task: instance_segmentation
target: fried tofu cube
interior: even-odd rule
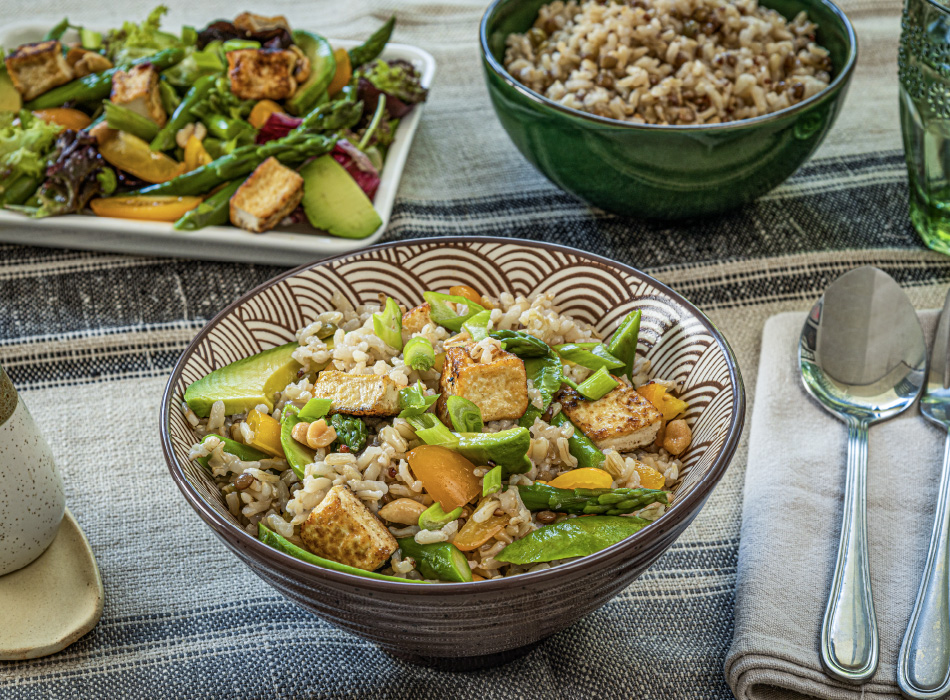
[[[312,511],[300,530],[301,538],[309,550],[315,554],[340,563],[369,571],[375,571],[389,559],[398,547],[398,542],[388,529],[347,486],[341,484],[331,488],[319,505]]]
[[[428,302],[409,309],[403,316],[402,321],[402,328],[411,334],[421,332],[425,326],[432,323],[430,312],[430,307]]]
[[[231,223],[252,232],[261,232],[274,228],[298,206],[303,196],[303,178],[295,171],[283,165],[275,157],[270,157],[258,166],[247,180],[236,190],[229,203]]]
[[[470,354],[471,344],[447,347],[440,383],[441,394],[436,407],[440,420],[451,426],[447,406],[447,398],[452,395],[458,395],[471,401],[479,407],[483,421],[520,418],[528,408],[527,377],[523,361],[515,355],[502,350],[497,352],[490,362],[484,363],[475,361]]]
[[[555,400],[560,402],[562,410],[575,426],[591,439],[600,450],[611,448],[622,452],[629,451],[653,442],[663,423],[662,414],[653,404],[631,387],[622,383],[597,401],[588,401],[573,389],[565,387],[555,395]]]
[[[76,78],[110,69],[114,66],[111,61],[103,55],[96,52],[87,50],[78,47],[74,47],[69,49],[66,56],[66,61],[72,68]]]
[[[365,416],[392,416],[399,413],[398,388],[394,380],[385,375],[356,375],[333,370],[327,370],[320,373],[312,391],[314,397],[331,399],[331,412]]]
[[[297,83],[294,74],[299,57],[293,51],[280,49],[242,49],[227,52],[231,92],[240,99],[260,99],[281,100],[291,97],[297,89]]]
[[[284,16],[277,16],[269,17],[255,14],[248,12],[243,12],[234,19],[233,24],[236,28],[249,34],[254,34],[279,29],[289,30],[290,28],[288,21]]]
[[[31,100],[53,88],[71,81],[75,77],[74,72],[63,55],[61,42],[57,41],[45,41],[36,43],[22,45],[5,59],[5,66],[14,86],[25,101]]]
[[[112,89],[110,99],[113,103],[129,109],[161,126],[165,124],[167,117],[161,101],[159,87],[159,71],[149,63],[145,63],[130,67],[128,71],[119,70],[114,73],[112,83]]]

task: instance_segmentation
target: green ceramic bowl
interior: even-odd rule
[[[519,84],[503,67],[506,36],[530,29],[540,7],[550,0],[495,0],[484,14],[480,30],[482,62],[492,102],[503,127],[522,154],[557,186],[600,208],[622,215],[672,219],[720,212],[751,201],[784,181],[816,150],[833,123],[843,101],[857,58],[857,41],[853,27],[843,12],[828,0],[763,0],[762,5],[775,9],[789,19],[803,9],[818,26],[817,42],[829,50],[833,64],[832,82],[827,89],[794,106],[760,117],[725,124],[672,126],[632,124],[567,108]]]

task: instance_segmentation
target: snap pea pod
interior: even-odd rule
[[[668,503],[666,491],[642,488],[594,489],[563,489],[540,483],[529,485],[517,485],[523,503],[531,511],[547,510],[572,514],[623,515],[639,510],[655,502]]]
[[[563,367],[561,359],[550,347],[546,355],[539,357],[531,357],[524,360],[524,364],[527,377],[532,383],[535,389],[541,393],[544,405],[542,409],[546,410],[552,400],[554,393],[557,392],[564,380]]]
[[[173,228],[177,230],[189,231],[198,230],[207,226],[224,225],[229,221],[229,205],[230,199],[243,182],[243,177],[229,183],[201,203],[195,208],[186,213],[174,223]]]
[[[51,28],[44,37],[44,41],[60,40],[69,27],[69,22],[68,18],[63,18],[62,20]]]
[[[625,516],[594,515],[585,517],[569,518],[560,522],[544,526],[511,543],[494,556],[496,560],[516,564],[536,563],[589,555],[606,548],[623,540],[649,525],[650,521],[641,518]]]
[[[393,15],[382,27],[375,32],[362,44],[353,48],[348,51],[350,62],[354,70],[360,66],[373,60],[378,57],[389,40],[392,34],[397,19]]]
[[[606,458],[603,452],[575,425],[574,433],[569,440],[569,451],[578,461],[577,468],[597,468],[604,469],[603,464]],[[560,411],[551,421],[552,425],[559,427],[571,421]]]
[[[532,464],[527,455],[530,446],[530,433],[526,428],[516,427],[494,433],[459,433],[455,450],[477,465],[500,465],[505,476],[530,471]]]
[[[318,556],[292,543],[285,538],[266,527],[263,523],[259,523],[258,529],[259,533],[259,540],[271,547],[300,560],[328,569],[361,577],[405,583],[423,583],[425,582],[396,577],[356,568]]]
[[[458,507],[447,513],[442,508],[440,502],[436,501],[419,515],[418,525],[421,529],[428,530],[437,530],[460,517],[462,511],[462,507]]]
[[[288,463],[300,480],[305,479],[305,467],[314,461],[314,452],[293,438],[292,433],[294,426],[303,420],[298,417],[298,410],[296,406],[289,404],[283,408],[280,424],[280,443]]]
[[[165,151],[175,146],[175,136],[179,130],[189,123],[195,120],[195,116],[190,112],[191,108],[203,101],[215,83],[218,75],[209,75],[200,77],[196,80],[165,125],[151,141],[151,149],[157,151]]]
[[[222,436],[214,434],[209,434],[202,439],[202,444],[213,438],[218,438],[223,444],[224,451],[234,455],[243,461],[257,461],[270,458],[266,454],[246,445]],[[195,460],[203,467],[208,468],[210,455]]]
[[[403,557],[412,557],[416,563],[417,569],[425,578],[453,582],[469,582],[473,581],[470,567],[465,557],[460,550],[451,543],[443,542],[422,545],[418,543],[411,537],[397,539]]]
[[[119,68],[116,67],[88,75],[47,91],[24,105],[24,109],[33,110],[47,109],[61,106],[67,102],[95,102],[108,98],[112,85],[112,77]],[[182,49],[170,48],[133,61],[131,65],[150,63],[158,70],[163,70],[176,64],[182,60],[184,53]]]
[[[558,345],[553,348],[563,359],[595,371],[604,366],[609,370],[622,368],[624,363],[612,355],[602,343],[596,342],[585,342],[583,343],[567,343]]]
[[[639,309],[632,312],[625,317],[613,335],[607,347],[608,352],[624,363],[622,374],[633,378],[633,366],[636,359],[638,339],[641,320],[641,313]]]
[[[506,330],[502,329],[489,332],[489,336],[504,343],[505,350],[522,358],[542,357],[548,355],[550,348],[545,342],[538,338],[522,331]]]
[[[144,140],[149,141],[154,138],[159,131],[158,125],[151,120],[123,106],[107,100],[103,103],[105,120],[110,128],[128,132]]]

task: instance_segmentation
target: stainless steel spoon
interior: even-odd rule
[[[840,276],[813,307],[803,329],[799,349],[799,362],[805,388],[824,408],[848,424],[848,451],[844,508],[837,561],[821,632],[821,660],[827,674],[846,682],[862,683],[874,675],[878,664],[879,647],[868,561],[866,514],[867,443],[869,425],[895,416],[913,404],[922,390],[926,375],[926,345],[916,312],[896,282],[884,272],[874,267],[862,267]]]
[[[921,412],[926,418],[940,427],[947,436],[933,529],[929,551],[915,605],[903,640],[898,659],[898,684],[904,696],[920,700],[933,700],[946,697],[950,692],[950,608],[948,576],[950,572],[950,508],[948,502],[950,487],[950,400],[950,294],[948,294],[938,325],[932,351],[930,369],[924,394],[921,400]]]

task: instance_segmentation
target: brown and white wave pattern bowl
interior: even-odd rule
[[[383,245],[288,272],[254,290],[224,310],[202,330],[180,358],[169,381],[161,410],[162,443],[172,476],[191,505],[225,543],[254,572],[294,602],[404,658],[462,668],[508,659],[602,605],[633,581],[669,547],[698,513],[732,458],[742,430],[745,401],[741,378],[729,345],[703,313],[660,282],[628,266],[570,248],[523,240],[467,237],[422,239]],[[652,360],[655,376],[681,381],[694,437],[671,508],[660,520],[615,546],[560,567],[500,580],[462,584],[407,584],[369,579],[322,569],[283,554],[257,541],[237,525],[205,471],[186,457],[194,438],[179,409],[185,387],[211,370],[264,349],[294,340],[296,330],[331,305],[331,296],[338,289],[354,304],[375,302],[380,291],[408,305],[416,305],[426,290],[441,290],[463,283],[495,296],[505,291],[527,296],[552,291],[562,311],[592,324],[606,337],[631,309],[643,310],[639,352]]]

